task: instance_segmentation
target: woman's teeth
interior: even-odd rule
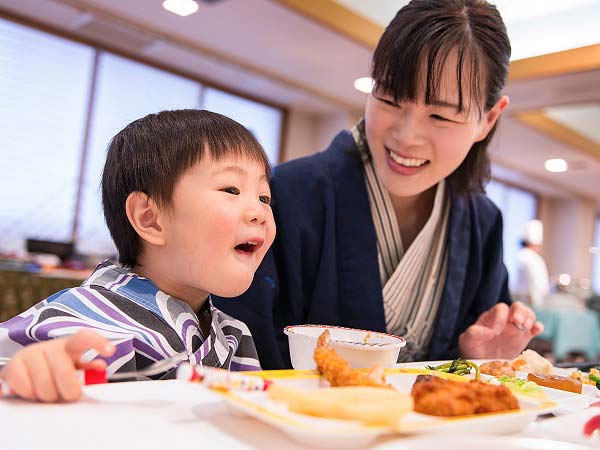
[[[388,151],[390,156],[392,160],[399,164],[409,167],[419,167],[423,165],[428,162],[428,160],[412,158],[404,158],[390,151]]]

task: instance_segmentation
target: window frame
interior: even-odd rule
[[[213,88],[244,99],[259,103],[281,111],[281,121],[276,164],[285,161],[284,145],[289,124],[289,110],[284,106],[265,99],[258,96],[254,96],[217,83],[192,72],[184,70],[165,63],[160,63],[101,42],[79,36],[75,33],[60,29],[56,27],[36,20],[0,10],[0,18],[45,33],[91,47],[94,52],[94,59],[92,73],[91,89],[87,101],[84,136],[80,150],[79,172],[77,186],[75,187],[76,197],[72,220],[71,241],[77,244],[80,219],[80,212],[83,200],[82,195],[84,187],[84,182],[89,145],[90,133],[97,85],[98,65],[102,52],[110,53],[132,61],[188,79],[199,84],[202,91],[207,88]]]

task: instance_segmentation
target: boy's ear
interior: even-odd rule
[[[486,112],[483,118],[483,125],[481,130],[476,140],[474,141],[478,142],[484,139],[489,133],[503,112],[508,106],[510,101],[506,95],[502,95],[495,104],[490,110]]]
[[[148,195],[142,192],[137,191],[129,194],[125,207],[128,219],[132,226],[140,237],[145,241],[151,244],[159,246],[165,245],[166,242],[164,234],[164,228],[162,224],[162,216],[155,201],[151,199]]]

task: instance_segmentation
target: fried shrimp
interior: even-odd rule
[[[367,373],[351,368],[347,361],[337,354],[336,349],[329,349],[330,331],[326,330],[319,336],[313,357],[317,367],[317,371],[328,380],[332,387],[343,386],[368,386],[389,388],[390,387],[385,381],[383,368],[379,365],[375,366]]]

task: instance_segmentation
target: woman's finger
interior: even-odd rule
[[[531,329],[532,338],[533,337],[540,335],[544,330],[544,326],[543,323],[542,323],[538,321],[537,323],[536,321]]]
[[[510,306],[509,316],[508,320],[513,323],[519,328],[523,331],[528,331],[532,328],[535,323],[535,313],[527,306],[520,302],[515,302]]]
[[[505,326],[507,322],[509,309],[507,304],[502,303],[498,303],[493,307],[481,314],[476,323],[479,325],[485,326],[492,329],[496,335],[501,333]]]
[[[482,325],[474,324],[466,329],[464,333],[460,336],[464,341],[473,344],[479,344],[483,342],[486,342],[492,339],[496,336],[492,328],[487,327]]]

